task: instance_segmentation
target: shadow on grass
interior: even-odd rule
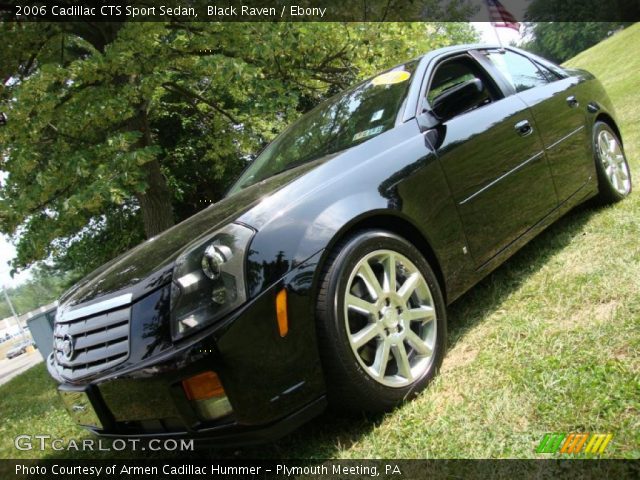
[[[575,237],[581,234],[583,227],[593,215],[601,209],[590,202],[575,208],[553,224],[523,247],[507,261],[452,304],[448,310],[448,324],[449,328],[448,349],[452,348],[455,344],[463,338],[467,331],[484,320],[501,307],[503,301],[548,263],[549,259],[569,245]]]
[[[567,246],[582,231],[583,225],[599,210],[591,206],[581,206],[563,217],[530,242],[505,263],[449,307],[449,349],[463,339],[467,331],[483,321],[499,308],[505,299],[548,262],[550,258]],[[264,445],[225,449],[210,447],[200,444],[195,452],[179,454],[175,452],[149,454],[126,452],[52,452],[51,458],[113,458],[174,458],[178,457],[246,459],[307,459],[311,461],[318,459],[334,458],[340,451],[348,449],[377,427],[383,421],[384,416],[363,415],[353,418],[342,417],[328,411],[279,441]]]

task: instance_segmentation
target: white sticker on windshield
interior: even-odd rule
[[[361,139],[367,137],[378,134],[378,133],[382,132],[383,128],[383,126],[379,126],[374,128],[373,128],[357,133],[353,136],[353,141],[356,141]]]
[[[382,109],[373,113],[373,114],[370,121],[372,123],[376,121],[381,119],[383,115],[384,111],[384,109]]]

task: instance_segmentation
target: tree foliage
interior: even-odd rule
[[[0,108],[9,120],[0,130],[0,170],[6,173],[0,188],[0,231],[13,237],[18,252],[12,266],[18,270],[48,258],[58,270],[87,272],[143,240],[180,221],[220,198],[233,178],[242,170],[249,155],[259,150],[297,116],[357,80],[438,46],[476,40],[476,33],[465,23],[350,23],[149,23],[0,23],[3,45],[0,57]]]
[[[17,314],[21,315],[37,308],[55,301],[67,287],[69,283],[78,279],[68,275],[61,276],[43,269],[35,268],[32,274],[32,278],[16,288],[7,289],[7,293]],[[6,301],[3,294],[0,298],[0,319],[11,317],[12,313],[9,306]]]
[[[636,0],[609,0],[605,2],[601,0],[531,0],[526,9],[525,20],[540,22],[547,22],[561,20],[566,21],[556,23],[570,23],[565,20],[577,23],[587,23],[596,19],[602,22],[620,22],[637,19],[640,14],[640,3]]]
[[[618,29],[626,24],[618,22],[541,22],[526,24],[528,32],[533,38],[524,44],[523,48],[556,62],[561,63],[604,39]]]

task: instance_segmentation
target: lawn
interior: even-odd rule
[[[611,433],[615,436],[605,452],[607,457],[640,458],[640,192],[622,202],[608,208],[581,208],[564,217],[451,307],[449,350],[440,375],[419,398],[380,418],[339,419],[329,413],[275,444],[231,452],[207,451],[212,456],[232,454],[250,458],[536,458],[535,447],[546,432],[586,432]],[[640,24],[635,25],[566,62],[569,66],[589,69],[602,80],[616,107],[633,176],[640,182],[640,96],[637,92],[640,67]],[[15,458],[42,454],[15,451],[12,438],[27,433],[79,438],[88,434],[72,424],[55,394],[53,385],[41,364],[0,387],[0,458]]]

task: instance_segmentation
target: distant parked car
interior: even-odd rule
[[[24,342],[12,348],[6,353],[6,358],[9,359],[19,356],[26,352],[28,347],[32,342]]]

